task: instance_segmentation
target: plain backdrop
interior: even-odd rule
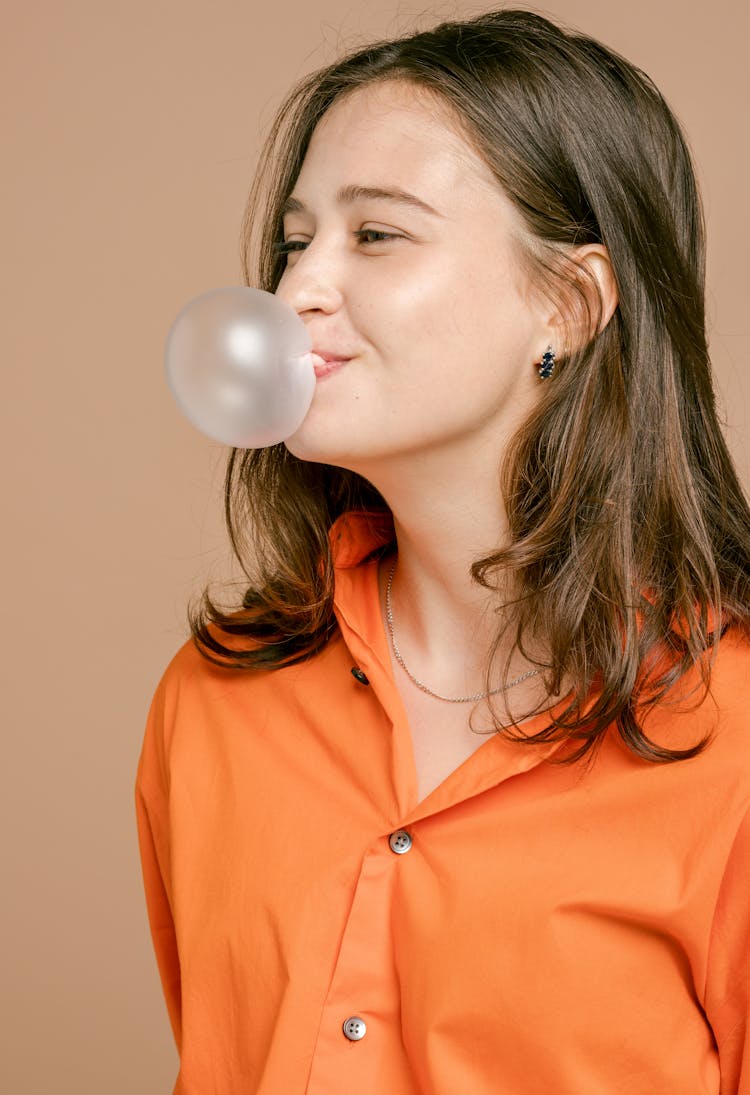
[[[4,0],[0,67],[2,126],[2,416],[3,792],[1,1091],[15,1095],[170,1095],[178,1066],[148,932],[136,838],[133,785],[148,703],[164,667],[187,635],[187,599],[228,564],[220,508],[225,449],[205,439],[179,415],[164,381],[162,359],[166,331],[184,302],[209,288],[240,283],[239,224],[261,142],[283,95],[300,77],[365,41],[502,6],[459,2],[427,6],[359,0],[300,0],[268,5],[236,0],[39,0]],[[601,39],[651,74],[684,126],[694,155],[707,218],[709,334],[729,442],[745,482],[750,471],[748,419],[747,192],[746,67],[747,7],[739,1],[689,6],[678,0],[562,0],[530,7]]]

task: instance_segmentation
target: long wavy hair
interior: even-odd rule
[[[560,696],[563,681],[574,681],[567,705],[537,734],[526,736],[517,723],[494,728],[520,742],[567,740],[564,761],[576,760],[597,745],[611,725],[638,757],[661,763],[693,756],[707,745],[708,736],[686,749],[667,749],[648,738],[642,721],[655,704],[671,702],[676,681],[694,682],[686,694],[705,698],[720,637],[729,628],[750,632],[750,513],[718,423],[705,330],[703,214],[688,146],[679,124],[650,77],[608,47],[528,10],[503,9],[365,46],[306,76],[283,100],[262,151],[243,220],[242,248],[245,283],[275,293],[283,271],[281,205],[293,188],[315,126],[339,97],[372,83],[397,79],[440,97],[519,211],[526,231],[522,255],[536,285],[571,311],[588,304],[568,255],[572,247],[592,242],[607,246],[620,298],[610,322],[584,345],[563,351],[536,407],[511,442],[504,462],[501,487],[510,525],[509,542],[470,566],[474,581],[493,590],[492,573],[512,572],[519,593],[487,661],[486,688],[498,687],[491,665],[510,626],[514,647],[525,653],[530,636],[542,637],[548,654],[541,666],[548,696]],[[248,584],[240,605],[221,608],[207,591],[187,610],[194,642],[208,659],[236,669],[272,669],[311,658],[336,635],[329,527],[347,509],[389,510],[375,486],[353,471],[295,458],[283,443],[258,450],[231,450],[225,479],[225,515],[230,541]],[[261,236],[253,266],[249,256],[259,227]]]

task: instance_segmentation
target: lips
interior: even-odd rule
[[[311,350],[311,357],[313,362],[315,375],[318,379],[337,371],[351,359],[334,357],[333,355],[323,354]]]

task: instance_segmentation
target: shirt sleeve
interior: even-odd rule
[[[137,769],[135,788],[135,803],[138,841],[149,924],[163,991],[177,1050],[181,1052],[182,1031],[181,1010],[181,973],[173,915],[169,828],[169,794],[167,768],[164,757],[164,702],[162,681],[152,701]]]
[[[714,915],[709,947],[706,995],[706,1013],[713,1030],[718,1048],[721,1080],[720,1095],[750,1095],[750,808],[740,825],[727,861]]]

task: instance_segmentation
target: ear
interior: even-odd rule
[[[618,304],[619,296],[615,277],[607,248],[599,244],[587,244],[574,249],[567,254],[570,282],[564,316],[559,310],[549,317],[548,336],[549,342],[560,356],[582,349],[607,326]]]

